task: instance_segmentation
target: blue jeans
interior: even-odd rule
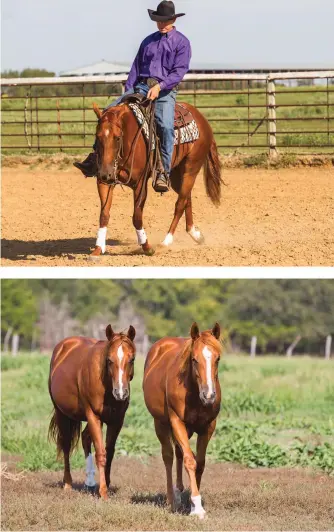
[[[174,116],[177,90],[162,90],[156,100],[155,111],[155,116],[157,127],[157,132],[160,140],[162,163],[167,174],[169,174],[171,170],[171,164],[174,146]],[[120,97],[105,108],[113,107],[119,105],[122,99],[126,95],[135,93],[140,93],[146,96],[150,88],[144,83],[140,82],[133,88],[127,91]]]

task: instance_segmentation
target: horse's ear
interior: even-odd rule
[[[199,328],[196,322],[195,321],[192,325],[190,333],[192,339],[195,340],[200,336]]]
[[[102,112],[97,104],[94,101],[93,105],[93,109],[98,119],[100,119],[102,115]]]
[[[212,333],[214,337],[218,340],[219,340],[221,332],[221,329],[219,323],[216,322],[212,330]]]
[[[106,327],[106,336],[109,341],[111,341],[115,334],[110,324]]]
[[[129,327],[127,335],[130,340],[133,341],[136,335],[136,331],[134,327],[131,324],[130,327]]]

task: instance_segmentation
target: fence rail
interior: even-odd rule
[[[188,101],[201,110],[212,125],[219,149],[227,151],[236,151],[240,149],[268,151],[273,158],[281,150],[301,153],[305,148],[307,153],[334,153],[334,70],[306,72],[279,72],[264,74],[245,73],[231,74],[187,74],[179,90],[178,101]],[[97,101],[103,108],[112,98],[122,94],[126,75],[96,76],[39,78],[22,78],[2,79],[2,149],[6,151],[62,151],[87,149],[94,141],[96,120],[92,110],[92,101]]]

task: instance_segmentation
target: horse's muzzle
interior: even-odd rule
[[[123,388],[122,392],[119,388],[113,388],[113,394],[114,398],[118,401],[123,401],[127,400],[129,396],[129,392],[128,388]]]
[[[200,399],[204,406],[211,405],[215,402],[216,397],[216,393],[217,392],[213,391],[210,396],[208,396],[207,392],[206,392],[203,390],[201,390],[199,396],[200,394]]]

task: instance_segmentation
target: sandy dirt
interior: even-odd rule
[[[2,478],[2,530],[305,530],[332,530],[334,526],[334,479],[326,475],[305,470],[283,469],[248,469],[228,464],[208,464],[204,475],[201,489],[204,506],[208,516],[203,522],[189,516],[189,493],[185,492],[182,498],[182,513],[172,514],[166,504],[165,471],[161,457],[143,460],[128,458],[118,458],[113,462],[109,501],[105,502],[83,490],[84,475],[82,471],[73,471],[73,493],[64,492],[61,486],[62,472],[25,473],[23,478],[17,481]]]
[[[198,176],[193,195],[194,220],[205,236],[205,243],[199,246],[186,234],[184,218],[179,224],[172,247],[166,250],[160,246],[172,219],[176,195],[171,192],[162,197],[150,190],[144,214],[144,223],[150,242],[157,248],[154,257],[143,256],[136,243],[136,237],[132,222],[132,191],[118,187],[115,192],[108,232],[108,245],[106,254],[97,262],[87,261],[87,255],[94,246],[98,226],[99,204],[95,179],[83,179],[77,170],[31,169],[20,166],[15,168],[4,168],[2,176],[2,265],[7,266],[269,266],[334,266],[334,168],[304,168],[272,170],[258,169],[225,169],[223,175],[228,186],[223,188],[221,207],[215,208],[206,196],[202,176]]]

